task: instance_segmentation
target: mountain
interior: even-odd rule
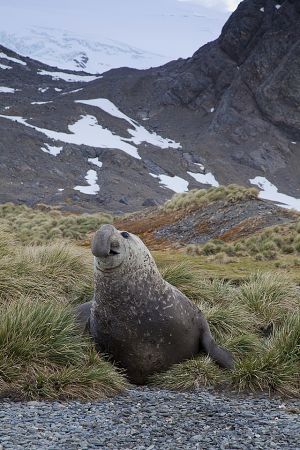
[[[0,43],[4,46],[12,50],[21,55],[29,56],[49,65],[76,71],[85,70],[92,73],[101,73],[112,68],[127,66],[142,69],[163,64],[168,61],[168,57],[146,51],[126,44],[121,42],[103,37],[100,41],[59,29],[47,27],[31,27],[21,32],[19,30],[12,32],[4,31],[0,31]]]
[[[160,67],[143,70],[124,68],[111,70],[99,76],[78,72],[58,70],[0,47],[0,176],[0,200],[32,204],[39,202],[62,205],[70,209],[94,211],[100,208],[115,212],[136,210],[163,202],[175,192],[182,192],[188,189],[234,183],[259,185],[264,192],[260,195],[300,209],[299,199],[300,160],[299,151],[300,135],[299,96],[300,6],[298,1],[244,0],[226,23],[218,39],[200,48],[191,58],[172,61]]]
[[[203,44],[216,38],[229,15],[227,4],[228,0],[220,0],[218,8],[211,5],[211,0],[204,0],[200,2],[173,0],[163,0],[151,2],[140,2],[140,0],[128,0],[124,2],[117,0],[106,1],[88,0],[87,4],[79,1],[72,2],[72,7],[61,0],[53,0],[48,4],[34,0],[29,0],[25,3],[19,0],[9,2],[0,2],[0,15],[6,19],[1,21],[0,30],[0,44],[21,55],[30,57],[49,65],[69,70],[84,70],[94,73],[101,73],[112,68],[127,67],[142,69],[161,65],[173,59],[190,56]],[[230,0],[233,7],[240,0]]]

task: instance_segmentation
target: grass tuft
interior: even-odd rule
[[[222,258],[225,264],[231,261],[227,258],[249,256],[259,261],[264,260],[269,261],[276,260],[282,256],[288,255],[292,255],[296,256],[300,254],[300,239],[299,235],[300,223],[299,219],[295,223],[278,226],[267,228],[253,236],[239,239],[233,242],[228,242],[218,239],[213,239],[202,245],[193,244],[186,247],[186,252],[191,255],[199,255],[210,256],[212,260],[222,263]]]
[[[216,305],[207,307],[205,304],[199,305],[209,323],[212,334],[218,343],[222,343],[227,339],[231,337],[238,337],[244,333],[252,331],[254,328],[252,320],[253,318],[244,306],[236,302],[232,302],[224,305]]]
[[[242,284],[237,294],[239,302],[247,306],[250,312],[255,315],[257,324],[261,327],[266,327],[271,323],[277,324],[282,322],[287,313],[294,311],[295,309],[299,311],[299,293],[296,287],[288,278],[274,272],[270,272],[264,273],[258,272],[250,276],[249,280]]]
[[[63,239],[82,240],[86,239],[87,233],[96,231],[103,223],[112,223],[113,217],[109,214],[105,213],[76,215],[74,214],[65,214],[56,209],[45,206],[34,209],[30,208],[25,205],[16,205],[8,203],[0,206],[0,222],[15,235],[19,242],[40,244],[59,239]]]
[[[226,186],[212,187],[208,189],[195,189],[185,193],[176,194],[161,207],[165,211],[175,211],[180,209],[191,210],[196,209],[200,207],[219,200],[224,200],[233,203],[242,200],[257,198],[258,196],[258,190],[255,188],[247,188],[233,184]]]
[[[1,307],[0,339],[0,376],[3,392],[0,385],[0,394],[10,393],[14,396],[21,398],[77,398],[86,399],[99,398],[116,393],[124,389],[127,384],[124,377],[109,363],[100,359],[96,354],[89,339],[79,333],[76,325],[72,308],[53,301],[39,303],[21,298],[16,302],[11,302]]]
[[[80,302],[92,295],[92,268],[91,259],[85,250],[70,244],[62,242],[40,246],[30,246],[24,247],[20,245],[15,245],[8,248],[7,253],[0,261],[0,303],[18,298],[20,295],[33,297],[38,301],[45,299],[59,298],[76,303]]]
[[[177,390],[197,389],[202,386],[216,385],[224,381],[223,371],[207,356],[203,356],[201,357],[193,358],[183,362],[183,363],[173,365],[167,372],[156,374],[149,379],[150,384],[165,388]]]

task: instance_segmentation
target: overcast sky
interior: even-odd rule
[[[0,30],[20,34],[29,27],[38,26],[45,26],[68,30],[76,34],[99,40],[103,37],[117,40],[142,49],[174,58],[189,56],[203,44],[216,38],[220,33],[222,27],[231,13],[238,4],[239,0],[48,0],[0,0]]]

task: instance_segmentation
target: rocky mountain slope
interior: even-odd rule
[[[174,193],[197,187],[231,183],[258,184],[262,187],[268,186],[295,197],[300,197],[300,167],[299,160],[300,132],[299,97],[300,5],[298,1],[244,0],[225,25],[219,38],[199,49],[190,59],[173,61],[160,67],[143,71],[123,68],[104,73],[102,77],[57,70],[30,59],[21,57],[0,46],[0,201],[59,204],[71,209],[122,211],[132,211],[164,201]]]
[[[116,227],[139,235],[150,248],[156,250],[185,247],[189,244],[203,244],[212,239],[218,239],[224,242],[231,242],[241,238],[250,237],[268,227],[275,226],[299,220],[300,216],[298,212],[281,208],[269,202],[259,199],[253,190],[238,191],[231,184],[226,190],[222,187],[213,190],[207,190],[200,202],[192,193],[187,194],[186,201],[182,196],[180,201],[175,198],[160,207],[149,208],[145,211],[126,215],[117,219],[115,223]]]

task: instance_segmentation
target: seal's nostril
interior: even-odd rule
[[[123,238],[128,239],[130,235],[129,234],[128,232],[124,231],[122,232],[121,233],[122,237],[125,237]]]
[[[111,237],[110,245],[112,249],[112,247],[115,248],[119,248],[120,246],[120,244],[118,240],[113,237],[112,239]]]

